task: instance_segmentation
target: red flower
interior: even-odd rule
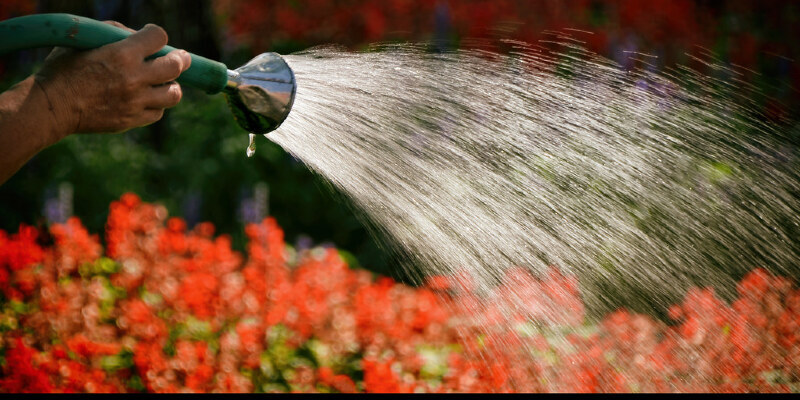
[[[69,339],[66,344],[68,349],[83,357],[89,358],[100,355],[113,355],[119,353],[121,350],[121,345],[114,343],[101,343],[90,341],[83,334],[79,334]]]
[[[112,205],[106,230],[119,264],[100,260],[100,246],[75,219],[53,228],[56,244],[44,250],[34,243],[35,233],[26,227],[12,237],[0,232],[0,256],[4,262],[0,282],[9,302],[3,305],[0,322],[5,330],[0,341],[5,360],[0,381],[0,391],[116,392],[140,386],[152,392],[197,391],[311,391],[368,392],[457,391],[499,392],[514,391],[658,392],[671,391],[788,391],[800,375],[800,292],[790,282],[759,269],[746,276],[739,285],[740,296],[729,306],[708,289],[692,288],[682,303],[668,309],[674,326],[621,309],[592,324],[584,320],[584,308],[576,278],[553,266],[538,276],[523,268],[510,269],[502,283],[482,294],[472,292],[470,274],[448,278],[447,291],[412,287],[348,268],[335,249],[303,250],[289,261],[282,232],[272,218],[248,226],[248,260],[244,264],[226,237],[212,238],[213,226],[200,226],[188,232],[180,219],[167,220],[166,210],[143,202],[128,194]],[[101,268],[75,274],[75,260]],[[765,380],[776,375],[785,385]],[[34,255],[19,253],[25,247]]]
[[[3,369],[4,378],[0,379],[0,387],[4,392],[15,393],[47,393],[53,391],[52,387],[45,372],[37,368],[35,361],[35,351],[27,346],[20,337],[13,340],[13,346],[7,349],[5,356],[5,365]]]
[[[214,306],[217,301],[218,279],[212,273],[195,273],[186,277],[181,284],[180,289],[180,298],[179,303],[184,304],[188,307],[189,311],[200,318],[207,318],[213,315],[215,311]]]
[[[411,393],[411,388],[406,385],[402,384],[398,376],[392,369],[392,361],[380,362],[372,360],[364,360],[363,362],[365,391],[369,393]]]

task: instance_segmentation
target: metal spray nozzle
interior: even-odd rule
[[[263,53],[235,70],[228,70],[228,83],[224,90],[230,107],[236,120],[243,129],[256,134],[265,134],[278,128],[288,115],[293,104],[297,86],[293,72],[284,59],[278,53]]]

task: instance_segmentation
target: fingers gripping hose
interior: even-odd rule
[[[83,17],[66,14],[38,14],[15,18],[0,22],[0,54],[31,48],[41,47],[60,46],[81,49],[92,49],[124,39],[132,33],[123,29],[98,21]],[[192,64],[178,79],[179,83],[199,88],[210,94],[218,93],[225,88],[228,80],[227,67],[222,63],[192,54]],[[176,49],[170,46],[166,46],[152,56],[155,57],[163,56]]]
[[[182,84],[192,86],[213,94],[224,91],[236,120],[243,129],[251,133],[265,134],[278,128],[287,117],[292,107],[297,86],[293,72],[284,59],[276,53],[266,53],[258,56],[235,71],[229,71],[224,64],[191,54],[192,62],[190,68],[182,73],[177,81]],[[132,33],[123,29],[91,19],[67,14],[40,14],[15,18],[0,22],[0,54],[28,48],[58,46],[82,49],[92,49],[124,39]],[[162,56],[176,49],[166,46],[150,57]]]

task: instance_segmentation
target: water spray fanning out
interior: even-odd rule
[[[236,120],[242,128],[251,133],[247,154],[251,157],[255,149],[254,134],[266,134],[278,128],[288,115],[292,107],[296,91],[296,84],[293,72],[281,56],[276,53],[263,53],[237,69],[229,70],[224,64],[191,54],[192,60],[191,67],[180,76],[177,81],[203,90],[210,94],[224,92]],[[92,49],[124,39],[132,33],[123,29],[94,20],[68,14],[39,14],[10,19],[0,22],[0,54],[28,48],[58,46],[82,49]],[[152,57],[162,56],[176,49],[166,46]]]
[[[298,79],[298,95],[291,117],[268,137],[327,179],[390,240],[385,244],[413,260],[412,277],[422,282],[428,274],[469,277],[471,290],[488,293],[512,268],[523,267],[539,275],[552,265],[580,276],[585,303],[592,309],[607,311],[622,305],[650,313],[674,303],[693,285],[714,286],[723,297],[732,298],[737,277],[758,266],[783,274],[796,274],[800,251],[800,178],[797,151],[786,143],[784,128],[754,117],[757,102],[743,87],[733,91],[721,80],[687,70],[681,75],[677,72],[626,71],[613,62],[573,44],[579,39],[572,37],[552,49],[520,43],[508,54],[466,50],[434,54],[417,45],[391,45],[360,54],[326,46],[286,56]],[[524,293],[514,307],[525,307]]]

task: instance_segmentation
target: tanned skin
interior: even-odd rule
[[[162,57],[151,60],[145,59],[167,45],[168,37],[163,28],[150,24],[136,32],[116,22],[106,21],[110,24],[134,32],[128,38],[93,50],[79,51],[57,48],[47,57],[41,70],[0,94],[0,184],[4,183],[38,152],[72,134],[81,133],[116,133],[155,122],[163,117],[164,110],[178,104],[182,96],[181,86],[173,81],[190,66],[191,58],[185,50],[175,50]]]

